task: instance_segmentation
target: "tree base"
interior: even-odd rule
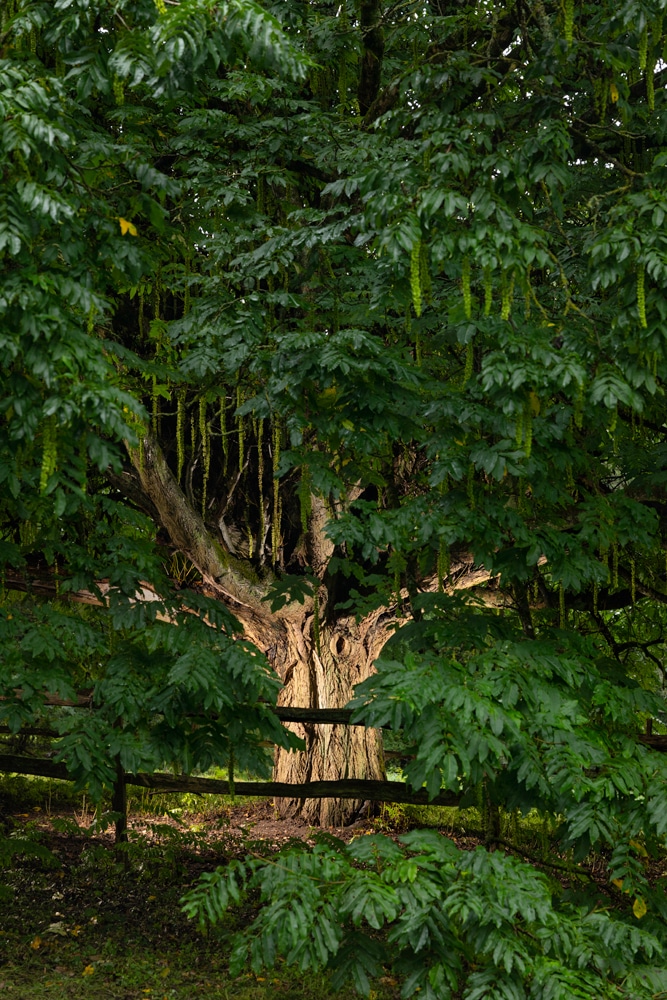
[[[385,779],[384,758],[380,731],[354,726],[326,725],[322,726],[291,724],[292,728],[306,741],[306,752],[289,752],[277,749],[273,780],[297,783],[354,778],[381,781]],[[373,814],[375,803],[360,799],[307,799],[279,798],[274,801],[279,818],[298,820],[303,824],[318,827],[345,827]]]

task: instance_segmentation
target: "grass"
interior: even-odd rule
[[[208,1000],[338,1000],[353,1000],[353,987],[334,995],[326,974],[298,972],[281,964],[265,975],[230,978],[226,958],[231,930],[253,917],[250,908],[236,913],[222,930],[203,933],[181,913],[179,899],[202,873],[245,851],[245,844],[225,833],[230,802],[223,796],[218,803],[185,795],[135,796],[133,806],[135,825],[143,831],[127,845],[112,847],[110,833],[85,829],[92,817],[90,805],[65,782],[20,778],[0,779],[0,819],[4,815],[12,839],[27,834],[51,851],[44,856],[18,855],[9,860],[0,874],[6,897],[0,900],[0,996],[9,1000]],[[374,1000],[398,1000],[399,985],[388,979],[375,987]]]
[[[75,844],[70,835],[67,851],[56,848],[59,865],[51,868],[33,857],[17,861],[4,877],[13,895],[0,914],[0,996],[18,1000],[74,1000],[94,997],[128,1000],[138,998],[257,1000],[279,997],[289,1000],[313,1000],[333,996],[326,977],[320,974],[301,974],[282,965],[264,976],[247,975],[231,980],[227,970],[225,933],[202,933],[180,913],[179,898],[201,872],[224,860],[224,851],[202,857],[202,846],[193,850],[192,843],[131,843],[126,851],[110,848],[92,840]],[[389,985],[376,993],[378,1000],[393,1000],[397,992]],[[241,922],[250,915],[242,912],[235,918]]]
[[[0,778],[0,834],[4,818],[10,837],[3,846],[20,846],[17,838],[27,835],[39,843],[43,854],[20,853],[6,861],[0,879],[5,885],[5,897],[0,896],[0,996],[9,1000],[161,1000],[289,1000],[352,1000],[356,995],[352,987],[334,995],[326,975],[297,971],[282,964],[266,975],[230,978],[226,959],[231,931],[254,918],[250,906],[235,913],[222,929],[203,933],[181,913],[179,899],[204,873],[247,851],[272,851],[269,841],[250,840],[252,821],[241,838],[228,830],[233,803],[228,796],[202,796],[131,789],[129,799],[133,829],[131,843],[114,848],[100,807],[97,826],[90,824],[96,814],[88,801],[67,782],[18,776]],[[386,804],[372,823],[376,831],[394,834],[416,827],[434,827],[466,847],[479,842],[482,823],[479,810]],[[544,858],[554,829],[536,814],[523,818],[503,813],[500,835]],[[372,1000],[399,1000],[400,984],[387,977],[374,986]],[[246,810],[249,799],[235,805]]]

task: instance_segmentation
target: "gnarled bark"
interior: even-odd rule
[[[339,619],[333,627],[326,625],[319,629],[319,643],[313,636],[314,619],[311,611],[302,622],[288,624],[286,647],[281,651],[283,688],[278,705],[319,708],[344,706],[352,699],[354,686],[370,675],[375,660],[388,636],[382,616],[377,615],[358,624],[351,618]],[[385,773],[380,731],[355,726],[292,723],[290,727],[306,741],[306,753],[295,754],[277,748],[275,759],[275,780],[292,783],[353,778],[384,780]],[[276,806],[281,816],[298,816],[311,825],[342,826],[354,821],[368,806],[363,800],[326,799],[319,800],[276,799]]]
[[[157,510],[162,524],[176,547],[191,560],[207,583],[233,602],[257,610],[262,610],[262,598],[267,594],[268,584],[260,582],[250,564],[231,555],[210,533],[200,515],[193,509],[168,466],[159,444],[150,434],[143,439],[141,449],[129,449],[131,458],[139,476],[143,491]]]
[[[325,532],[330,513],[322,499],[312,496],[305,549],[308,562],[320,584],[316,595],[301,604],[294,602],[273,613],[266,599],[272,582],[270,575],[260,579],[248,560],[240,559],[226,550],[223,539],[214,537],[187,499],[173,475],[157,442],[149,435],[140,449],[128,449],[143,489],[174,544],[201,571],[207,593],[226,603],[242,624],[247,638],[266,654],[283,683],[278,705],[317,708],[342,708],[353,698],[354,686],[371,675],[374,662],[391,633],[396,610],[378,610],[359,623],[353,617],[341,617],[332,608],[324,581],[334,547]],[[306,752],[276,751],[274,778],[279,783],[296,783],[350,779],[384,780],[385,774],[381,735],[378,731],[335,724],[288,723],[306,741]],[[363,800],[334,799],[304,800],[283,797],[276,800],[277,809],[282,816],[295,815],[313,825],[340,826],[350,823],[368,806]],[[478,586],[489,580],[489,573],[463,561],[449,577],[452,587]],[[349,501],[358,494],[353,488]]]

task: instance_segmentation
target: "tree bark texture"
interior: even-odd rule
[[[430,800],[425,788],[411,792],[406,784],[394,781],[366,782],[349,779],[332,782],[314,782],[299,789],[299,798],[327,798],[338,795],[343,798],[363,799],[379,802],[445,806],[458,806],[461,796],[450,792],[444,792]],[[199,794],[229,795],[229,783],[223,780],[155,772],[147,773],[124,774],[125,784],[166,792],[193,792]],[[71,780],[65,764],[47,759],[13,754],[0,754],[0,773],[27,774],[63,780]],[[234,794],[241,797],[284,796],[291,791],[283,784],[272,782],[234,782]]]
[[[372,673],[373,663],[388,635],[377,619],[357,624],[353,619],[338,620],[334,626],[325,626],[318,630],[319,643],[313,637],[313,612],[304,616],[303,623],[288,623],[286,645],[276,666],[284,685],[278,701],[279,705],[318,708],[342,708],[351,700],[354,686]],[[289,727],[306,741],[306,753],[290,753],[280,748],[276,749],[274,774],[276,781],[294,783],[357,778],[380,781],[386,776],[380,731],[360,727],[333,724],[291,723]],[[329,799],[320,801],[278,798],[275,805],[280,816],[297,816],[307,824],[338,827],[351,823],[368,809],[364,800]]]
[[[217,535],[194,510],[169,467],[157,441],[148,434],[141,448],[128,448],[142,488],[175,547],[192,562],[202,576],[206,593],[225,603],[243,626],[245,634],[267,657],[283,683],[278,706],[320,709],[341,709],[353,698],[354,686],[369,677],[375,661],[393,630],[397,609],[379,609],[360,622],[336,611],[334,594],[329,595],[324,583],[334,547],[326,533],[327,522],[343,504],[336,500],[333,511],[322,498],[311,495],[307,527],[299,541],[299,549],[319,585],[316,592],[302,604],[292,601],[274,613],[265,599],[273,581],[271,573],[230,552],[222,534]],[[274,777],[279,784],[362,779],[381,781],[386,777],[380,732],[374,730],[335,724],[288,723],[306,742],[306,752],[276,751]],[[367,807],[366,801],[337,798],[309,800],[280,796],[275,801],[280,816],[295,816],[312,825],[339,827],[354,821]],[[489,581],[489,573],[464,560],[445,584],[457,588],[478,586]],[[367,46],[373,42],[377,11],[375,3],[368,4]],[[346,504],[358,497],[361,489],[352,486]],[[435,589],[439,583],[434,578],[426,589]]]

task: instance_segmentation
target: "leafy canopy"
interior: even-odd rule
[[[642,996],[663,988],[664,904],[648,873],[648,858],[661,852],[667,819],[662,756],[638,737],[648,718],[661,725],[665,622],[664,379],[666,161],[663,2],[491,4],[344,2],[63,1],[11,3],[3,7],[0,77],[2,188],[0,207],[2,386],[0,549],[7,581],[32,580],[32,593],[3,604],[2,717],[13,727],[44,716],[45,692],[67,700],[89,687],[95,712],[60,712],[61,752],[76,776],[100,791],[116,765],[204,767],[236,750],[250,766],[262,768],[262,737],[289,742],[267,710],[278,683],[220,602],[177,588],[179,573],[155,509],[138,494],[126,451],[141,471],[143,442],[156,439],[189,504],[268,593],[272,573],[287,572],[273,599],[313,600],[313,576],[303,552],[316,498],[328,508],[333,557],[317,576],[327,593],[327,622],[386,609],[402,626],[357,696],[359,719],[402,726],[416,749],[406,780],[525,812],[533,807],[559,824],[556,837],[566,864],[598,851],[609,879],[605,890],[563,890],[523,862],[481,849],[471,855],[426,834],[287,852],[277,863],[248,862],[212,876],[188,897],[188,911],[214,920],[248,888],[263,893],[259,915],[234,954],[257,970],[280,954],[305,966],[334,964],[364,992],[385,962],[404,975],[404,995],[479,998]],[[101,610],[80,614],[60,599],[86,589],[101,602]],[[464,582],[487,584],[479,605],[452,596]]]

